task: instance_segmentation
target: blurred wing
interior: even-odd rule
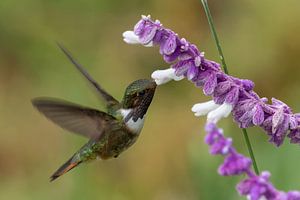
[[[62,100],[55,99],[49,98],[36,98],[32,100],[33,107],[35,107],[42,113],[50,120],[64,129],[81,135],[90,138],[95,139],[99,137],[103,133],[105,128],[109,126],[113,123],[117,121],[114,117],[104,112],[89,108],[85,107]]]
[[[101,97],[106,101],[107,105],[110,105],[108,106],[119,104],[119,102],[102,88],[88,73],[83,67],[83,66],[76,61],[68,50],[60,44],[58,42],[58,45],[59,47],[68,58],[80,72],[96,89],[99,94],[100,92]]]

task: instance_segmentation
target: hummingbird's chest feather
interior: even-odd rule
[[[102,140],[104,143],[103,148],[101,148],[100,157],[103,159],[107,159],[112,157],[116,157],[135,143],[143,127],[144,123],[145,116],[136,120],[132,120],[134,119],[132,117],[128,117],[132,111],[131,109],[120,109],[119,112],[120,113],[125,124],[125,126],[119,129],[114,130],[109,133],[105,134],[105,136]]]
[[[87,150],[87,154],[83,157],[91,158],[94,156],[98,156],[102,159],[108,159],[114,157],[116,157],[135,143],[143,127],[144,123],[145,116],[140,117],[134,120],[131,116],[132,112],[132,109],[121,109],[117,111],[120,115],[122,121],[123,120],[124,125],[113,125],[109,131],[105,132],[102,138],[97,141],[93,141],[89,144]],[[94,152],[92,157],[88,153],[89,151]]]
[[[100,157],[103,159],[107,159],[109,158],[116,157],[121,153],[130,147],[130,146],[134,144],[138,137],[138,135],[131,132],[129,130],[125,128],[126,129],[121,129],[110,133],[105,136],[100,143],[103,143],[101,150],[99,152]]]
[[[142,129],[144,124],[145,116],[143,116],[139,118],[136,120],[133,119],[133,117],[131,117],[128,119],[127,120],[128,115],[130,115],[132,111],[132,109],[120,109],[119,111],[123,117],[124,122],[128,129],[136,134],[138,134],[140,133]]]

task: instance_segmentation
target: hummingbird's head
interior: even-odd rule
[[[155,92],[156,86],[158,86],[156,84],[153,80],[141,79],[133,82],[127,87],[123,98],[122,104],[123,109],[132,109],[132,115],[136,120],[139,118],[143,118],[144,114],[146,113],[149,106],[150,105]]]

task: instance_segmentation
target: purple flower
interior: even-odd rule
[[[230,150],[232,143],[232,139],[230,138],[225,138],[222,133],[222,130],[217,128],[215,124],[213,123],[208,123],[206,126],[206,131],[210,133],[205,137],[205,142],[210,145],[210,153],[214,155],[219,154],[226,155]]]
[[[200,70],[196,78],[196,81],[194,82],[197,87],[203,87],[205,82],[206,82],[207,77],[213,72],[209,70],[203,71],[204,70]]]
[[[230,149],[232,143],[232,139],[231,138],[227,138],[221,137],[213,144],[212,144],[210,149],[210,153],[214,155],[218,154],[222,154],[224,155],[228,153]]]
[[[280,108],[276,110],[272,118],[272,133],[275,133],[276,131],[282,123],[284,119],[284,114],[283,109],[285,108],[281,107]]]
[[[246,79],[240,79],[241,82],[243,87],[246,91],[250,91],[254,88],[254,84],[253,81]]]
[[[255,175],[249,178],[244,180],[240,183],[237,185],[237,189],[241,196],[242,195],[247,196],[251,200],[258,200],[262,198],[263,197],[268,200],[275,200],[278,195],[278,193],[271,183],[269,183],[270,172],[261,172],[263,173],[259,176],[255,176]]]
[[[242,114],[240,118],[238,118],[239,122],[239,126],[242,128],[247,128],[254,125],[253,122],[254,114],[255,112],[254,103],[251,102],[247,107],[247,108],[243,114]]]
[[[228,92],[225,98],[225,102],[229,104],[234,105],[238,102],[239,96],[239,88],[237,87],[232,87]]]
[[[158,85],[163,84],[171,80],[180,80],[185,77],[199,87],[203,87],[203,94],[212,96],[213,100],[208,102],[195,104],[192,109],[196,116],[207,115],[207,124],[205,128],[207,134],[204,141],[210,146],[210,153],[214,155],[221,155],[225,157],[224,163],[218,169],[219,174],[223,176],[246,175],[246,179],[242,181],[237,185],[237,189],[240,194],[246,196],[251,200],[300,200],[300,192],[296,191],[283,192],[276,189],[269,180],[270,172],[264,172],[260,175],[255,175],[251,168],[251,160],[243,155],[238,153],[232,145],[232,139],[224,136],[223,131],[215,125],[221,118],[226,117],[232,112],[234,119],[242,129],[252,126],[259,126],[265,130],[270,137],[270,141],[278,146],[282,144],[286,135],[290,138],[291,143],[300,143],[300,113],[294,115],[290,108],[284,103],[272,97],[272,104],[267,104],[267,98],[260,98],[253,90],[254,84],[251,80],[241,79],[225,74],[221,71],[220,64],[204,58],[204,53],[199,51],[195,45],[190,43],[185,38],[179,38],[177,34],[170,30],[163,27],[158,20],[154,22],[147,16],[142,16],[142,18],[135,26],[133,31],[127,31],[123,33],[124,41],[130,44],[135,44],[139,43],[145,46],[151,46],[154,44],[160,45],[160,52],[166,62],[171,64],[171,68],[166,70],[158,70],[153,73],[152,77]]]
[[[290,132],[289,137],[292,143],[300,143],[295,135],[297,135],[295,129],[300,125],[299,117],[297,118],[300,114],[293,114],[290,108],[284,103],[272,97],[272,104],[268,104],[266,98],[260,98],[253,90],[254,84],[251,80],[241,79],[227,75],[222,72],[219,64],[204,58],[204,53],[198,50],[198,48],[183,38],[179,38],[172,30],[164,28],[159,21],[152,21],[149,16],[143,16],[141,20],[135,25],[133,33],[124,34],[124,41],[133,44],[138,42],[146,46],[150,46],[154,44],[160,45],[160,52],[166,62],[171,64],[171,68],[175,68],[175,75],[171,77],[179,76],[184,76],[198,87],[203,87],[203,93],[212,97],[216,104],[222,104],[224,103],[231,104],[233,108],[232,112],[235,120],[241,128],[247,128],[251,126],[259,126],[263,128],[271,138],[270,141],[278,146],[281,145],[288,132]],[[174,79],[169,77],[158,76],[159,78],[155,79],[157,83],[162,84]],[[270,118],[272,119],[270,127]]]
[[[194,63],[192,59],[188,59],[190,60],[183,60],[178,62],[173,65],[174,70],[175,68],[175,73],[177,76],[186,75],[188,70],[192,67],[194,67]]]
[[[298,123],[297,118],[293,115],[289,115],[289,127],[291,130],[296,129],[297,129],[298,125]]]
[[[170,55],[175,52],[175,51],[177,47],[176,39],[177,41],[177,39],[175,35],[174,34],[170,34],[162,46],[162,54],[166,55]]]
[[[298,127],[297,129],[291,130],[291,132],[287,135],[290,139],[292,144],[293,143],[300,143],[300,131]]]
[[[187,78],[188,80],[192,80],[196,77],[197,77],[198,74],[200,69],[198,69],[200,68],[196,66],[192,66],[188,69],[187,74]]]
[[[234,151],[231,151],[227,156],[225,159],[223,164],[219,167],[218,171],[220,175],[226,176],[239,175],[244,173],[248,171],[251,166],[251,159],[247,158],[240,154]]]
[[[254,112],[252,122],[253,120],[253,124],[257,126],[261,125],[264,121],[264,115],[265,115],[263,110],[261,106],[262,105],[256,104],[254,108]]]
[[[300,200],[300,192],[298,191],[291,191],[287,193],[286,196],[286,200]]]
[[[142,19],[139,21],[138,22],[134,27],[134,31],[133,29],[134,34],[139,35],[141,35],[143,33],[145,26],[147,22],[148,21],[144,19],[149,18],[145,16],[142,16]],[[149,17],[150,18],[150,15]]]
[[[139,36],[140,42],[143,44],[147,44],[151,42],[156,34],[158,27],[160,24],[159,22],[149,23],[150,16],[145,17],[144,15],[142,19],[138,22],[134,28],[134,33]]]
[[[214,92],[213,96],[216,97],[220,96],[224,94],[227,94],[228,93],[232,86],[230,81],[222,81],[224,82],[219,82],[214,91]]]
[[[181,51],[180,53],[180,48],[176,48],[174,52],[173,53],[169,55],[165,54],[163,54],[163,59],[166,61],[164,62],[170,63],[174,62],[180,55]]]
[[[204,84],[203,91],[205,95],[212,95],[216,86],[217,86],[217,77],[215,73],[211,73],[206,79],[206,82]]]
[[[282,120],[280,124],[279,125],[278,124],[276,129],[272,129],[272,132],[270,142],[272,142],[276,144],[278,146],[280,146],[283,142],[287,133],[289,126],[289,120],[288,116],[284,115]],[[274,128],[273,126],[272,128]],[[274,116],[273,117],[274,119]],[[273,123],[273,120],[272,121]]]
[[[263,199],[270,200],[300,200],[300,192],[296,191],[292,191],[285,193],[276,189],[269,180],[270,173],[266,171],[261,173],[258,177],[251,169],[251,160],[248,158],[236,152],[236,151],[232,145],[232,139],[224,137],[223,130],[218,128],[215,123],[206,123],[205,130],[207,134],[205,138],[205,142],[210,146],[210,153],[214,155],[218,154],[221,155],[226,156],[223,164],[219,167],[218,171],[220,175],[224,176],[228,176],[241,175],[243,174],[249,177],[242,181],[237,185],[237,189],[240,195],[247,196],[249,200],[259,200]]]

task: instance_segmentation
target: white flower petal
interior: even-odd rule
[[[150,15],[145,16],[147,15],[141,15],[142,19],[146,20],[151,19],[151,15],[149,14]]]
[[[121,35],[123,35],[123,39],[126,43],[131,44],[141,44],[139,40],[139,37],[132,31],[126,31]]]
[[[198,117],[198,116],[202,116],[205,115],[210,112],[218,108],[219,107],[221,106],[217,104],[212,100],[207,102],[195,104],[192,108],[191,111],[195,113],[193,114]]]
[[[231,112],[233,108],[233,106],[227,103],[223,103],[221,106],[214,110],[208,113],[207,117],[207,121],[211,122],[216,123],[222,118],[228,117],[228,116]]]
[[[179,76],[181,77],[176,76],[175,71],[175,69],[171,68],[164,70],[157,70],[152,73],[151,78],[153,78],[158,86],[159,85],[160,85],[168,82],[172,80],[178,81],[183,79],[185,77],[183,76]]]
[[[138,36],[132,31],[126,31],[122,34],[123,38],[123,41],[127,43],[128,44],[141,44],[141,43]],[[153,47],[153,42],[152,41],[149,43],[142,46],[149,47]]]

